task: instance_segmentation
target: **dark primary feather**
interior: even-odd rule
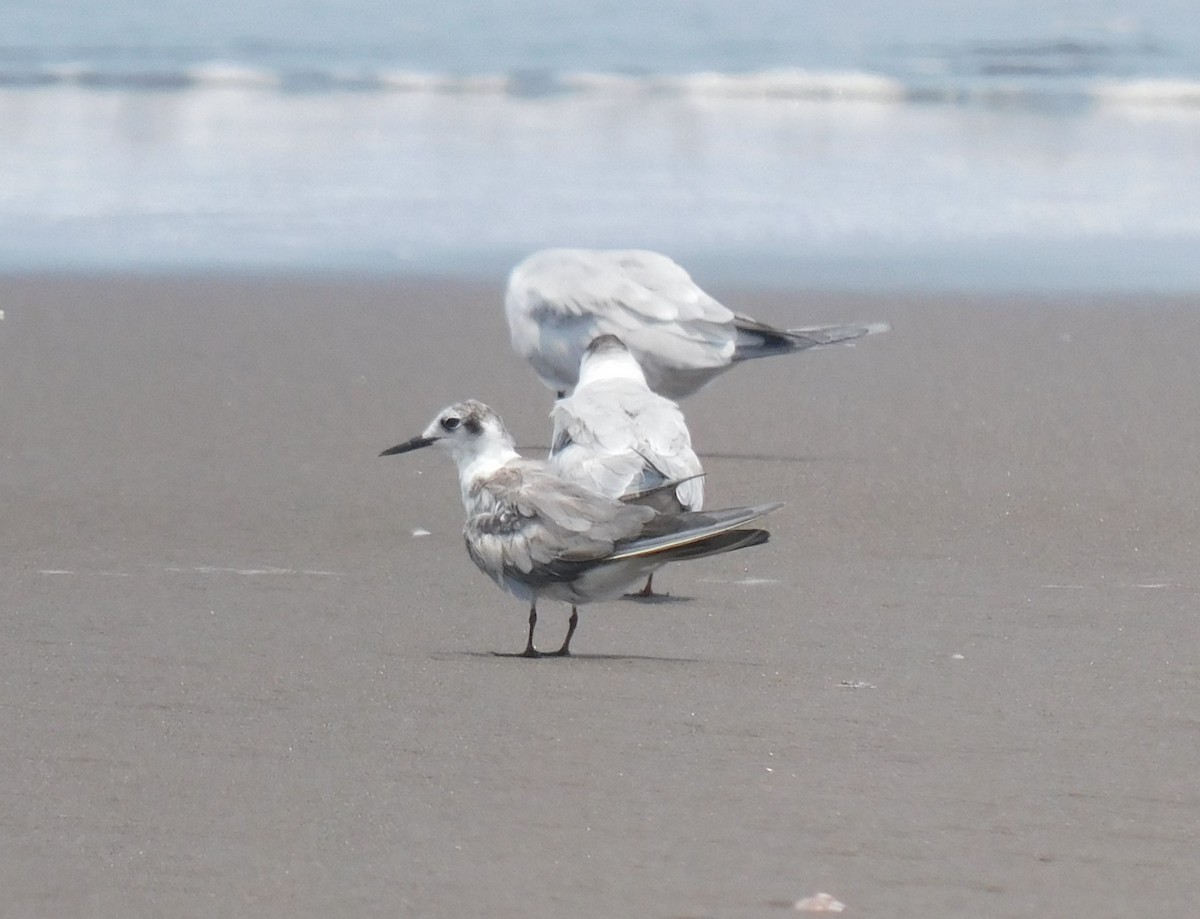
[[[733,359],[737,361],[770,356],[826,345],[849,342],[879,330],[879,326],[853,324],[849,325],[818,327],[803,329],[780,329],[740,314],[735,316],[736,343]]]
[[[782,507],[780,502],[750,507],[731,508],[697,512],[687,511],[676,514],[660,514],[650,521],[635,538],[619,543],[610,557],[615,560],[629,557],[653,555],[688,544],[697,543],[716,534],[732,530]]]
[[[625,503],[638,504],[653,508],[658,513],[664,515],[677,514],[688,509],[680,503],[678,496],[679,486],[691,480],[703,478],[705,474],[701,473],[682,479],[669,480],[659,472],[659,483],[620,496],[620,500]]]
[[[763,544],[769,540],[769,531],[757,528],[740,528],[719,533],[695,543],[691,543],[667,550],[664,554],[669,556],[669,561],[679,561],[707,557],[722,553]]]

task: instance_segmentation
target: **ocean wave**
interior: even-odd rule
[[[842,100],[905,101],[907,94],[906,87],[898,80],[872,73],[839,71],[819,72],[803,70],[785,69],[748,73],[731,74],[711,72],[659,78],[660,88],[674,90],[687,95],[818,100]]]
[[[1125,81],[1104,81],[1095,86],[1095,98],[1103,105],[1118,107],[1200,107],[1200,80],[1170,79],[1134,79]]]
[[[727,98],[842,103],[908,104],[912,103],[1042,108],[1048,104],[1092,104],[1114,107],[1200,107],[1200,80],[1151,78],[1050,80],[987,79],[926,74],[905,79],[867,71],[780,69],[744,72],[645,73],[521,71],[491,74],[459,74],[384,68],[324,68],[276,70],[216,60],[179,69],[105,69],[72,62],[34,68],[0,67],[0,87],[18,88],[75,87],[132,92],[228,89],[280,92],[363,92],[534,97],[554,95],[671,96],[694,99]]]

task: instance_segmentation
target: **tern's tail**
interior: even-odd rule
[[[660,551],[657,556],[665,561],[689,560],[706,557],[766,543],[769,539],[769,531],[757,528],[742,528],[722,532],[698,541]]]
[[[737,337],[734,356],[734,360],[744,360],[803,350],[814,347],[836,344],[846,344],[864,336],[889,331],[890,325],[883,322],[824,326],[789,329],[778,329],[748,317],[736,316]]]
[[[678,495],[678,488],[685,483],[704,477],[705,473],[701,472],[695,475],[669,481],[659,472],[658,477],[663,480],[660,483],[622,495],[619,500],[627,504],[636,504],[650,507],[660,514],[676,514],[686,510]],[[646,462],[652,469],[652,464]]]
[[[769,535],[765,530],[743,528],[745,524],[778,509],[782,504],[774,503],[750,507],[661,515],[650,522],[640,537],[619,545],[609,560],[653,557],[666,561],[697,558],[759,544],[766,541]]]

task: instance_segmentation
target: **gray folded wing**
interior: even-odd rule
[[[610,555],[616,542],[633,538],[656,513],[648,507],[625,504],[567,482],[534,463],[511,464],[482,483],[472,496],[477,508],[468,518],[464,530],[468,551],[477,565],[499,583],[506,574],[526,581],[544,575],[554,579],[549,567],[559,560],[579,561],[600,559]]]
[[[682,509],[700,509],[703,499],[702,466],[692,447],[684,416],[676,405],[633,381],[614,379],[589,384],[555,405],[550,414],[555,426],[551,462],[570,480],[584,483],[612,497],[653,487],[668,481],[681,481],[677,494]]]
[[[617,335],[644,363],[647,355],[664,366],[693,369],[724,367],[732,358],[734,346],[733,313],[698,287],[684,269],[663,254],[642,250],[595,251],[591,250],[553,249],[535,253],[513,271],[507,292],[508,310],[533,315],[542,327],[544,337],[562,342],[571,340],[576,350],[562,359],[575,365],[589,342],[603,333]],[[654,368],[647,368],[648,375],[655,376]]]

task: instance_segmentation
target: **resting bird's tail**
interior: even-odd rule
[[[735,320],[737,336],[733,360],[744,360],[803,350],[819,346],[848,343],[865,336],[890,331],[890,324],[882,322],[824,326],[790,329],[779,329],[745,316],[738,315]]]
[[[610,560],[638,557],[655,557],[665,561],[697,558],[765,542],[769,534],[763,530],[743,528],[743,525],[783,506],[780,502],[750,507],[730,508],[712,511],[687,512],[660,515],[649,522],[638,538],[618,544]]]
[[[668,480],[659,472],[658,476],[662,481],[657,484],[624,494],[619,498],[623,503],[644,505],[653,508],[658,514],[677,514],[687,509],[680,501],[676,490],[683,484],[704,477],[706,473],[702,473],[675,480]],[[653,468],[653,464],[646,460],[647,466]]]
[[[674,561],[696,559],[763,544],[769,540],[769,531],[757,528],[745,528],[722,532],[695,542],[660,551],[659,556],[665,560]]]

